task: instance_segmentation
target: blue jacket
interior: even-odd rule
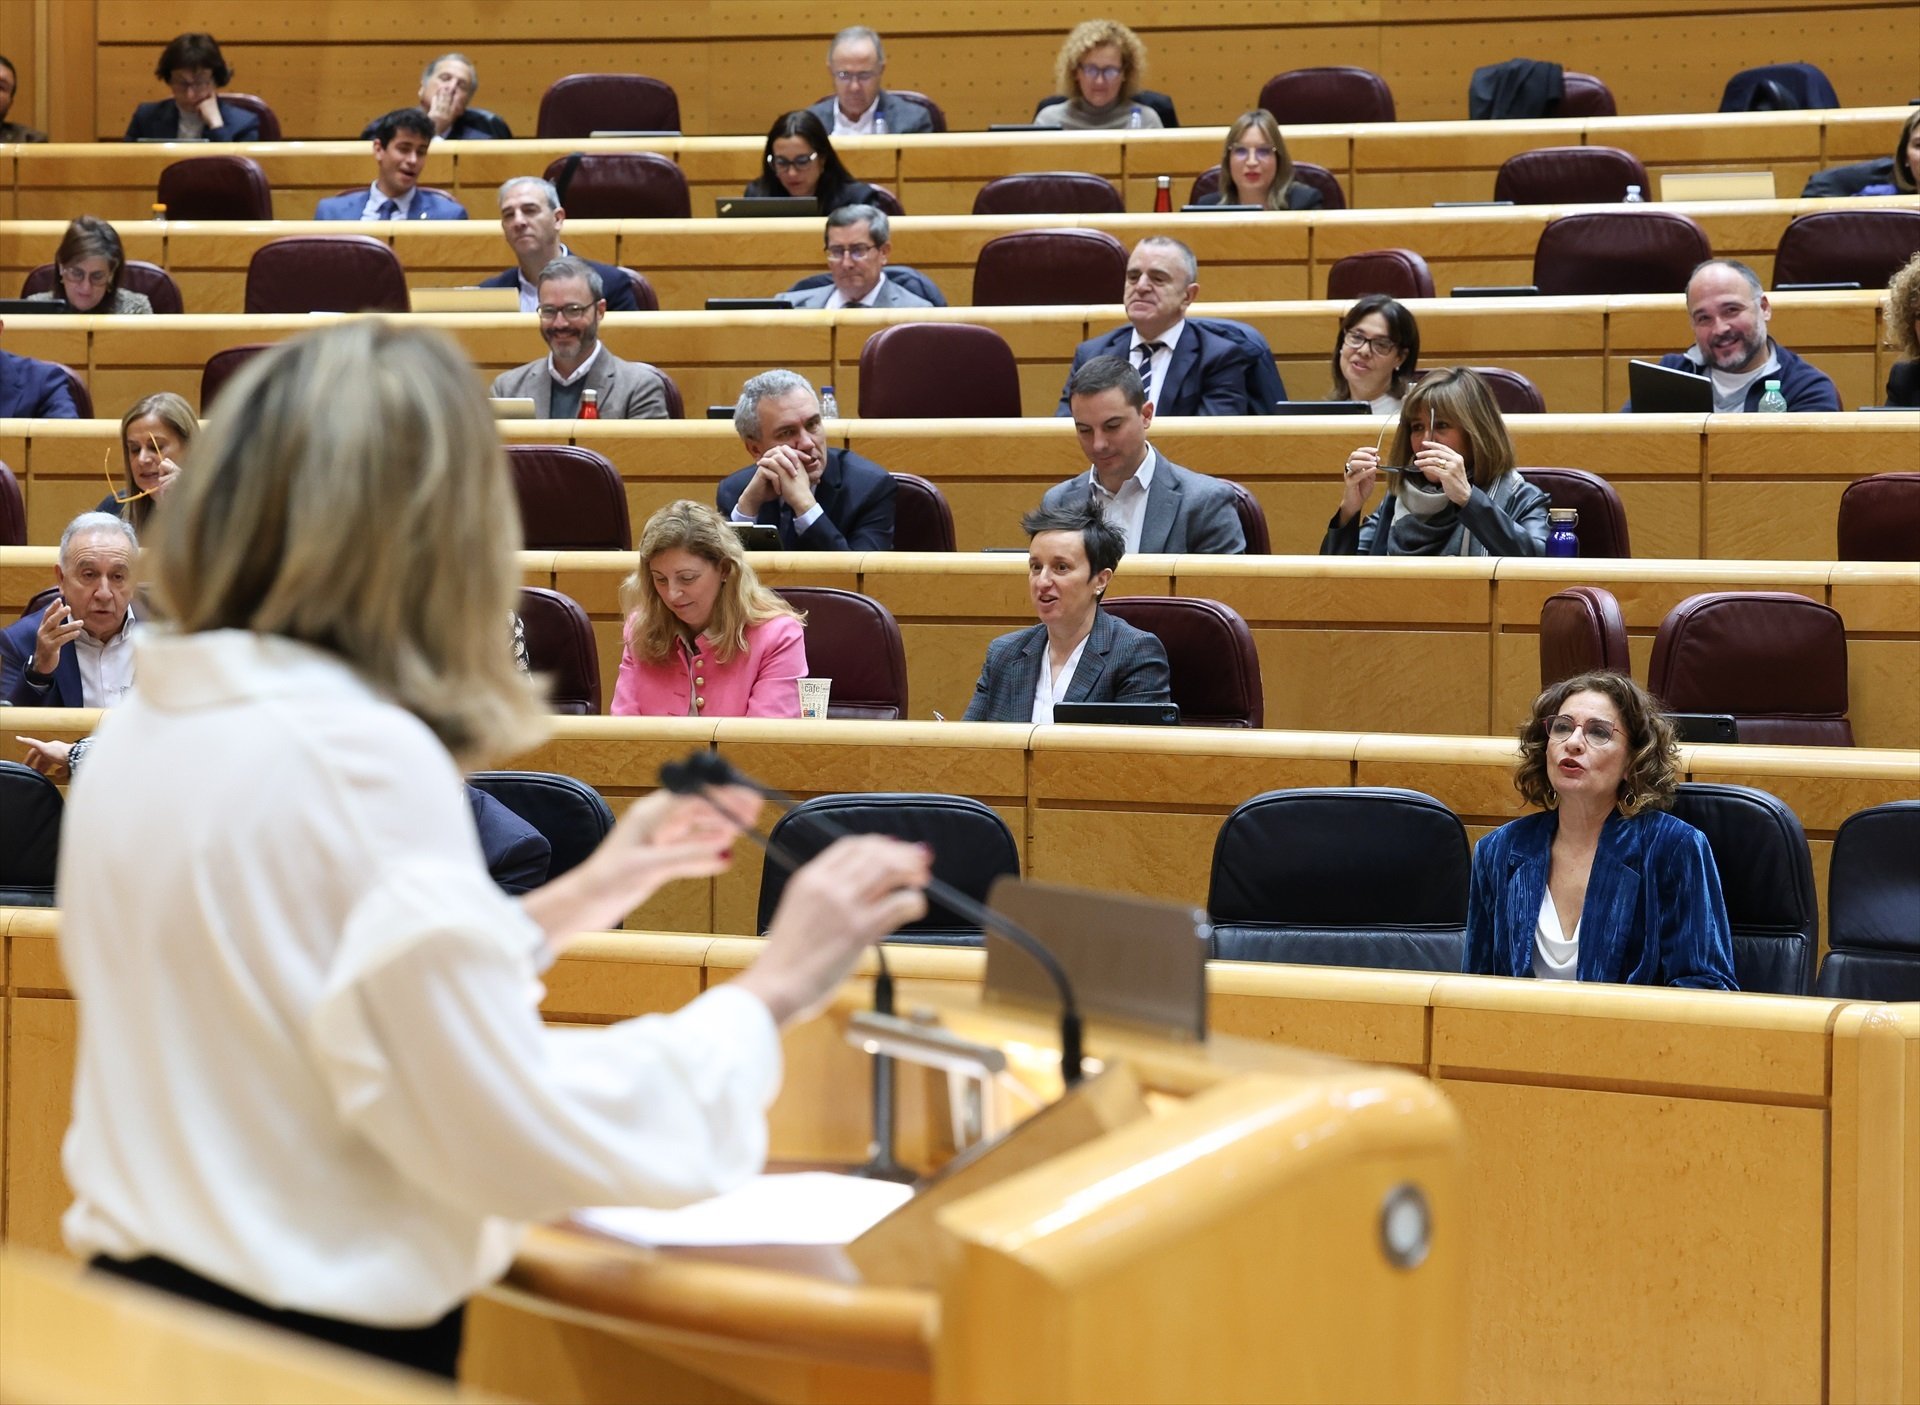
[[[0,632],[0,700],[21,707],[84,707],[84,691],[75,646],[70,642],[61,649],[50,686],[38,690],[28,683],[25,674],[33,659],[42,612],[37,609]]]
[[[633,283],[624,270],[616,266],[583,259],[602,279],[604,296],[608,312],[638,311],[637,300]],[[478,286],[493,288],[499,287],[518,288],[519,269],[515,266],[481,282]]]
[[[52,363],[0,351],[0,418],[53,418],[78,419],[79,415],[64,368]]]
[[[145,139],[174,139],[178,137],[180,112],[177,104],[170,98],[137,105],[123,139],[129,142]],[[213,142],[250,142],[260,140],[259,119],[255,112],[221,101],[216,101],[223,125],[219,130],[206,132],[206,139]]]
[[[1097,608],[1092,629],[1063,701],[1074,702],[1141,702],[1163,704],[1171,702],[1170,673],[1165,649],[1159,638]],[[965,721],[1030,722],[1043,654],[1049,639],[1044,623],[997,637],[990,645]]]
[[[1737,990],[1729,922],[1716,864],[1704,834],[1665,812],[1647,810],[1630,819],[1615,813],[1606,820],[1592,867],[1579,926],[1578,980]],[[1484,836],[1474,850],[1463,970],[1467,973],[1531,977],[1538,914],[1546,893],[1551,849],[1557,830],[1557,814],[1543,811],[1514,821]]]
[[[439,192],[422,187],[416,189],[410,209],[409,220],[467,220],[469,216],[466,208]],[[344,221],[359,222],[369,199],[370,186],[338,196],[324,198],[318,203],[314,217],[316,221]]]
[[[549,876],[552,854],[551,842],[524,819],[488,793],[467,784],[465,791],[490,877],[509,896],[518,896],[545,883]]]
[[[762,504],[755,521],[777,527],[783,550],[836,551],[892,550],[895,521],[896,483],[888,471],[851,450],[828,450],[827,465],[813,493],[824,514],[802,535],[793,531],[794,510],[780,497]],[[721,513],[729,517],[756,469],[751,465],[731,473],[716,488],[716,503]]]
[[[1253,355],[1246,346],[1200,326],[1188,319],[1154,402],[1155,415],[1241,415],[1270,413],[1270,407],[1253,403]],[[1116,356],[1133,363],[1129,348],[1135,330],[1128,326],[1081,343],[1075,351],[1068,380],[1086,362],[1098,356]],[[1069,399],[1064,387],[1055,415],[1070,415]]]
[[[1780,362],[1781,393],[1786,399],[1789,412],[1840,411],[1841,406],[1836,388],[1828,376],[1786,348],[1770,343]],[[1701,376],[1706,375],[1697,348],[1661,357],[1659,364],[1666,368]],[[1746,391],[1744,412],[1754,413],[1765,390],[1766,377],[1755,380]],[[1624,413],[1633,411],[1630,399],[1623,408]]]

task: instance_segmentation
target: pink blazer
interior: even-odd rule
[[[682,640],[665,662],[650,663],[637,660],[628,649],[623,649],[611,711],[614,716],[692,716],[800,718],[797,680],[807,674],[803,624],[789,615],[748,627],[746,649],[725,665],[713,660],[704,634],[691,650]]]

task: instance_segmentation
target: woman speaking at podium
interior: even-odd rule
[[[520,527],[504,459],[470,365],[439,335],[357,321],[298,338],[246,367],[161,517],[146,571],[166,626],[144,636],[136,693],[105,720],[66,815],[62,955],[79,1001],[79,1054],[64,1168],[76,1197],[62,1224],[69,1246],[104,1270],[424,1369],[453,1374],[466,1298],[506,1270],[522,1223],[601,1203],[682,1204],[757,1173],[781,1068],[777,1028],[823,1002],[864,946],[923,912],[928,860],[921,849],[871,837],[831,848],[791,882],[758,964],[674,1014],[584,1032],[541,1025],[537,973],[570,933],[611,926],[671,878],[718,873],[735,835],[715,805],[656,794],[633,805],[587,862],[516,902],[490,884],[460,782],[461,766],[512,753],[539,737],[540,703],[501,643],[500,622],[516,599]],[[718,802],[750,821],[755,798],[724,791]]]

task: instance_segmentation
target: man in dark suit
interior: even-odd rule
[[[907,134],[933,132],[932,115],[923,107],[885,91],[881,86],[886,65],[883,45],[877,32],[865,26],[853,26],[840,31],[829,46],[828,68],[835,85],[835,95],[817,101],[809,110],[826,126],[829,136]]]
[[[827,448],[817,395],[809,382],[797,373],[782,369],[765,372],[747,381],[734,411],[734,427],[756,462],[729,475],[716,488],[716,506],[734,522],[776,526],[782,549],[824,551],[890,550],[893,545],[896,485],[888,471],[854,452]]]
[[[423,72],[418,104],[433,124],[435,137],[446,140],[504,140],[513,138],[509,125],[495,113],[468,106],[477,86],[477,70],[468,56],[455,52],[436,57]],[[375,118],[362,133],[363,139],[373,139],[380,120]]]
[[[490,878],[509,896],[519,896],[547,882],[552,858],[551,842],[532,825],[492,795],[468,783],[465,790]]]
[[[80,418],[71,392],[67,372],[56,364],[0,351],[0,418]]]
[[[95,512],[77,516],[63,532],[55,574],[61,594],[45,610],[32,613],[0,632],[0,700],[21,707],[109,707],[118,703],[133,683],[131,638],[137,623],[131,609],[133,571],[137,545],[132,528],[117,517]]]
[[[1130,255],[1123,297],[1130,326],[1079,344],[1073,357],[1073,373],[1098,356],[1119,356],[1136,365],[1156,413],[1168,416],[1267,414],[1267,407],[1254,403],[1253,353],[1244,345],[1187,320],[1186,313],[1198,292],[1196,255],[1185,244],[1170,238],[1154,236],[1142,240]],[[1056,415],[1069,414],[1068,394],[1064,389]]]
[[[498,197],[502,230],[518,264],[480,283],[483,287],[518,287],[521,312],[538,311],[538,274],[558,257],[574,256],[560,239],[566,216],[556,187],[540,176],[511,177],[500,187]],[[606,312],[638,311],[634,285],[624,270],[616,266],[581,258],[601,279]]]
[[[353,191],[319,200],[314,218],[324,221],[467,220],[465,208],[444,194],[418,186],[419,178],[433,138],[433,124],[418,107],[395,110],[379,120],[371,144],[378,171],[375,179],[366,191]]]
[[[1244,554],[1246,538],[1235,507],[1233,490],[1220,480],[1172,464],[1151,447],[1147,433],[1155,415],[1138,373],[1123,358],[1108,356],[1092,359],[1076,371],[1067,388],[1076,432],[1091,462],[1090,469],[1051,488],[1042,501],[1046,508],[1068,508],[1094,500],[1121,530],[1127,552]]]

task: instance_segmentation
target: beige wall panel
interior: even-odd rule
[[[1852,629],[1904,633],[1920,615],[1920,565],[1875,565],[1841,562],[1832,566],[1829,603],[1839,610]]]
[[[1222,817],[1155,811],[1152,815],[1119,811],[1039,808],[1030,812],[1029,878],[1205,907],[1213,847]]]
[[[1424,973],[1369,973],[1358,979],[1337,969],[1300,967],[1289,969],[1285,994],[1274,989],[1271,970],[1263,964],[1214,961],[1208,966],[1208,1032],[1287,1044],[1370,1063],[1394,1064],[1424,1070],[1428,1060],[1428,1015],[1425,997],[1437,978]],[[1380,999],[1389,983],[1397,998]]]
[[[1715,481],[1707,499],[1705,550],[1716,556],[1737,559],[1780,558],[1789,552],[1804,553],[1804,559],[1831,559],[1837,551],[1837,510],[1846,481],[1814,482],[1758,481]]]
[[[1319,622],[1381,626],[1424,624],[1484,625],[1491,617],[1491,594],[1494,565],[1492,558],[1461,558],[1422,564],[1439,567],[1418,581],[1381,574],[1361,558],[1334,558],[1281,562],[1272,559],[1190,556],[1178,558],[1177,578],[1179,594],[1222,600],[1250,621]]]
[[[1853,720],[1856,741],[1860,746],[1885,747],[1912,746],[1920,735],[1920,640],[1849,640],[1848,659],[1849,713]]]
[[[71,998],[12,997],[8,1002],[7,1100],[6,1235],[10,1243],[63,1255],[59,1221],[71,1199],[59,1167],[60,1147],[72,1105],[72,1060],[77,1028],[76,1007]]]
[[[1269,724],[1325,730],[1394,730],[1411,714],[1421,717],[1420,729],[1437,733],[1485,734],[1488,729],[1488,637],[1485,633],[1261,628],[1254,630]],[[1436,678],[1448,679],[1447,688],[1433,688]]]
[[[547,993],[541,1005],[542,1018],[580,1023],[596,1023],[676,1010],[700,994],[705,984],[700,959],[703,948],[680,937],[650,941],[644,937],[626,936],[616,939],[586,937],[576,940],[542,976]]]
[[[1697,558],[1702,552],[1701,492],[1697,477],[1675,482],[1622,482],[1614,484],[1627,514],[1631,544],[1635,559]],[[1803,555],[1796,544],[1793,556]]]
[[[1009,621],[985,624],[937,623],[902,623],[901,630],[906,649],[912,716],[925,721],[937,712],[951,722],[961,720],[972,699],[989,644],[1008,629]]]

